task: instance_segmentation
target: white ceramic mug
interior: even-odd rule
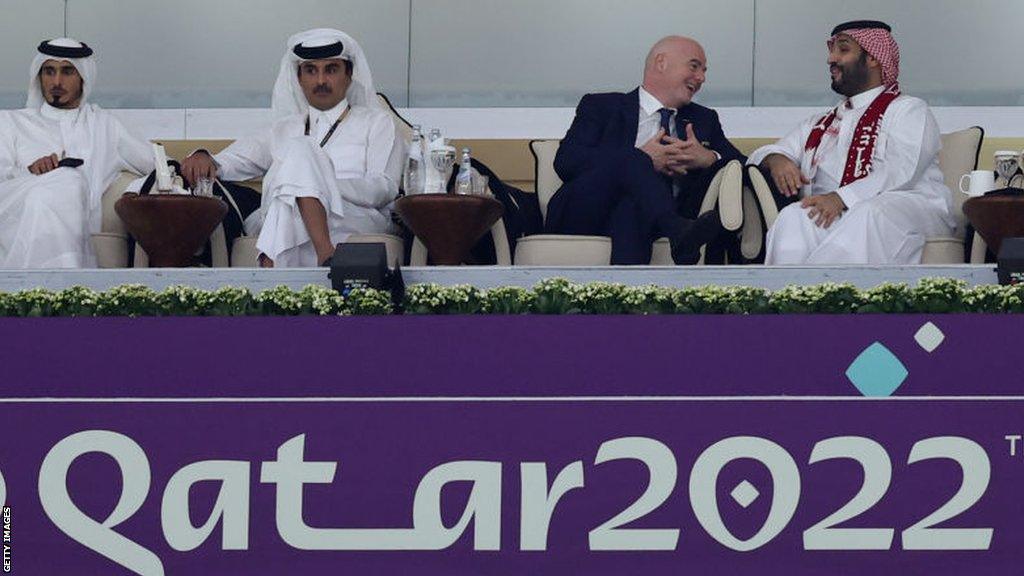
[[[993,172],[988,170],[976,170],[962,176],[960,180],[959,187],[961,192],[973,197],[982,195],[995,189],[995,176]],[[969,183],[965,188],[965,179]]]

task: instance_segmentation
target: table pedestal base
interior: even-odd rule
[[[475,195],[421,194],[400,198],[395,205],[396,211],[417,237],[423,241],[434,264],[439,265],[460,265],[466,260],[472,247],[494,224],[503,215],[504,205],[491,197]]]
[[[142,195],[127,193],[115,203],[115,210],[127,228],[146,252],[149,257],[151,267],[189,267],[192,263],[194,255],[226,216],[228,206],[218,198],[180,195]]]

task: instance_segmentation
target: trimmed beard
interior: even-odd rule
[[[832,81],[831,86],[832,90],[846,97],[851,97],[864,91],[867,87],[869,83],[870,71],[867,64],[867,59],[868,53],[862,50],[861,54],[856,63],[845,66],[841,66],[837,65],[840,71],[840,79]]]

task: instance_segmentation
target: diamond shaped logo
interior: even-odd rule
[[[944,333],[932,322],[925,323],[915,334],[914,338],[921,348],[930,353],[939,347],[945,339]]]
[[[887,348],[879,342],[875,342],[864,350],[853,362],[846,371],[846,376],[864,396],[873,397],[887,397],[892,395],[904,381],[909,373],[901,361]]]
[[[759,491],[749,482],[745,480],[735,487],[729,495],[742,507],[747,509],[760,495]]]

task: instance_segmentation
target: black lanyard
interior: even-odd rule
[[[334,123],[321,141],[319,145],[322,149],[326,145],[342,121],[346,118],[352,108],[348,105],[345,110]],[[308,114],[305,123],[305,135],[309,137],[310,131],[310,118]]]

